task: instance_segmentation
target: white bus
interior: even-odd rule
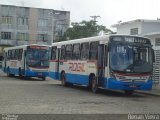
[[[61,80],[62,85],[74,84],[87,86],[91,88],[93,92],[97,92],[98,88],[110,89],[115,90],[124,90],[126,94],[132,94],[134,90],[151,90],[152,86],[152,74],[153,68],[154,54],[150,40],[146,38],[136,36],[122,35],[105,35],[107,36],[102,36],[86,38],[54,43],[52,44],[51,53],[51,58],[49,68],[49,76],[54,79]]]
[[[12,76],[17,75],[25,77],[23,78],[34,77],[38,77],[43,79],[41,80],[46,80],[44,79],[48,76],[49,62],[49,46],[45,45],[42,45],[35,44],[31,45],[24,45],[12,47],[4,48],[3,53],[4,54],[3,57],[2,69],[6,74],[7,72],[7,76]]]

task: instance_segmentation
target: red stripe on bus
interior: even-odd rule
[[[67,60],[48,60],[51,62],[67,62]]]
[[[115,74],[128,76],[146,76],[151,74],[147,73],[137,74],[130,74],[126,73],[128,74],[124,73],[115,72]]]
[[[92,63],[98,62],[95,60],[88,60],[87,63],[91,62]]]
[[[28,66],[31,68],[38,69],[48,69],[50,67],[32,67]]]

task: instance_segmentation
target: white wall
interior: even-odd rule
[[[156,35],[154,35],[144,36],[150,38],[151,40],[152,46],[153,44],[153,49],[156,50],[160,50],[160,46],[155,46],[155,40],[156,38],[160,38],[160,34]]]
[[[137,28],[138,28],[138,34],[141,34],[141,22],[135,22],[131,23],[127,24],[129,23],[125,24],[122,25],[118,26],[117,27],[117,34],[126,34],[130,35],[130,29]]]
[[[141,28],[142,26],[141,31],[141,33],[144,34],[155,32],[160,32],[160,22],[142,22]]]

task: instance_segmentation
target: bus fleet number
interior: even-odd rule
[[[69,70],[71,71],[84,72],[85,72],[84,65],[84,63],[69,63]]]

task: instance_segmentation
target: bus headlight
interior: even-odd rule
[[[110,76],[111,78],[116,79],[116,77],[114,73],[112,72],[111,71]]]

